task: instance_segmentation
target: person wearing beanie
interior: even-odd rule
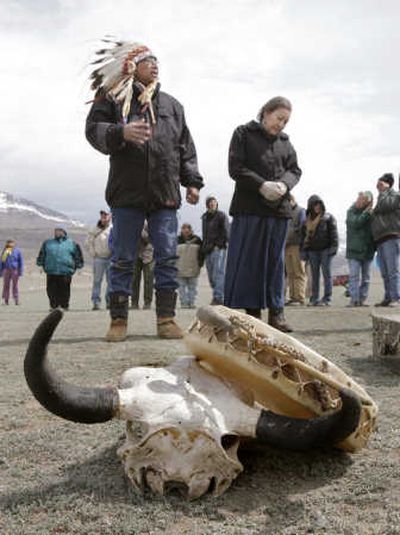
[[[229,150],[229,174],[235,182],[235,189],[230,208],[230,213],[233,217],[227,260],[225,283],[225,304],[233,308],[244,308],[248,314],[261,319],[261,309],[269,308],[268,321],[271,326],[285,332],[290,332],[292,328],[286,321],[284,314],[284,258],[286,234],[291,213],[289,198],[290,192],[300,179],[301,171],[298,166],[296,153],[287,136],[283,131],[290,118],[292,106],[289,100],[283,97],[274,97],[264,104],[258,115],[258,119],[238,127],[233,134]]]
[[[367,306],[366,301],[368,294],[370,279],[371,264],[375,253],[375,248],[372,236],[371,223],[373,196],[370,191],[359,192],[356,200],[347,211],[346,224],[346,257],[348,261],[349,271],[349,283],[350,303],[346,306],[350,307],[359,306]]]
[[[72,277],[76,270],[82,268],[84,264],[83,256],[80,246],[68,237],[65,227],[61,226],[57,226],[54,230],[54,238],[46,240],[41,247],[37,258],[36,263],[46,274],[46,289],[49,300],[51,310],[61,307],[65,310],[69,310],[70,294],[70,288]]]
[[[174,319],[178,287],[176,262],[178,225],[177,212],[181,205],[180,185],[186,188],[186,201],[190,204],[196,204],[199,199],[199,190],[204,186],[198,167],[195,146],[186,123],[183,107],[175,98],[161,91],[158,79],[158,62],[152,51],[146,46],[135,42],[113,41],[108,40],[112,47],[99,50],[96,69],[92,74],[92,89],[96,91],[94,101],[86,121],[86,138],[97,151],[110,156],[110,169],[106,192],[106,201],[111,208],[113,225],[113,245],[110,269],[110,309],[111,323],[105,338],[111,342],[119,342],[127,337],[129,297],[132,291],[132,276],[144,221],[147,219],[150,241],[154,248],[154,268],[157,332],[159,337],[170,339],[182,338],[182,332]]]
[[[3,279],[3,286],[2,297],[5,305],[9,304],[10,293],[12,287],[12,295],[16,306],[19,305],[19,289],[18,285],[19,279],[23,274],[24,264],[22,253],[18,247],[16,247],[16,243],[14,239],[8,239],[1,253],[0,260],[0,275]]]
[[[226,214],[222,211],[218,210],[218,202],[215,196],[208,196],[206,199],[206,211],[202,216],[202,237],[203,241],[202,248],[202,252],[205,262],[209,281],[212,291],[212,298],[211,305],[224,304],[224,290],[225,274],[226,252],[229,236],[229,220]]]
[[[89,230],[85,243],[85,247],[93,260],[93,276],[92,293],[91,297],[93,305],[92,310],[99,310],[101,301],[101,289],[104,278],[106,282],[105,296],[106,306],[109,306],[109,282],[109,269],[111,252],[108,245],[109,236],[111,228],[111,214],[105,210],[100,210],[100,218],[95,226]]]
[[[377,251],[381,274],[384,285],[384,298],[375,306],[394,307],[398,307],[400,302],[400,193],[393,189],[394,181],[393,173],[386,173],[377,180],[378,197],[376,205],[372,212],[371,227],[373,238]]]

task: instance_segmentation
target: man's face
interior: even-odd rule
[[[65,235],[63,230],[61,229],[56,229],[55,228],[54,233],[55,238],[61,238],[65,236],[63,235]]]
[[[377,186],[376,186],[379,193],[381,193],[385,191],[390,188],[389,184],[387,182],[380,180],[377,181]]]
[[[100,217],[101,224],[105,226],[109,224],[111,219],[111,215],[106,213],[102,213],[101,212]]]
[[[146,86],[153,82],[157,79],[158,75],[158,63],[156,57],[151,56],[141,61],[136,65],[135,78],[140,82]]]
[[[283,130],[290,118],[291,112],[285,108],[279,108],[269,113],[264,113],[262,124],[269,134],[273,135],[277,135]]]
[[[191,228],[187,225],[182,225],[181,229],[181,233],[184,238],[188,238],[191,234]]]
[[[213,211],[217,210],[218,204],[217,200],[215,199],[211,199],[208,203],[208,209],[209,211]]]

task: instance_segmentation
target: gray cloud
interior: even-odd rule
[[[400,77],[395,62],[399,43],[398,23],[400,11],[397,2],[387,0],[381,4],[367,0],[338,1],[329,3],[312,0],[253,0],[186,2],[175,0],[122,0],[118,2],[63,0],[14,1],[4,0],[0,7],[0,46],[9,51],[0,65],[4,96],[0,102],[2,125],[0,132],[0,187],[87,221],[102,206],[108,163],[88,145],[82,132],[87,108],[83,103],[90,98],[85,67],[98,43],[95,39],[107,33],[142,40],[153,47],[160,59],[162,86],[183,102],[199,154],[201,169],[206,179],[206,191],[217,195],[223,208],[228,209],[233,183],[227,172],[227,149],[234,126],[254,118],[263,101],[275,94],[285,94],[294,101],[294,115],[287,129],[298,152],[305,174],[295,193],[302,202],[315,191],[327,198],[333,210],[343,221],[346,205],[358,190],[374,186],[368,182],[386,170],[399,171],[397,140],[400,136],[397,114],[400,104]],[[182,210],[182,218],[197,218],[203,209]]]

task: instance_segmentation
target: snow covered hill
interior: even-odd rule
[[[65,227],[69,235],[80,244],[83,245],[87,230],[87,226],[81,222],[71,219],[67,215],[37,204],[31,201],[8,193],[0,190],[0,251],[6,240],[12,238],[16,240],[18,245],[21,249],[28,263],[33,264],[41,244],[44,240],[53,236],[54,226],[59,225]]]

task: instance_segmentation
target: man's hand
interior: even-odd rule
[[[198,203],[199,199],[199,191],[197,188],[193,187],[189,187],[187,188],[186,197],[186,201],[190,204],[194,205]]]
[[[151,129],[149,125],[142,120],[137,120],[124,125],[123,130],[123,136],[126,141],[132,142],[141,145],[151,138]]]
[[[265,181],[260,187],[259,191],[262,196],[266,199],[270,201],[275,201],[282,197],[287,191],[287,186],[282,182]]]

